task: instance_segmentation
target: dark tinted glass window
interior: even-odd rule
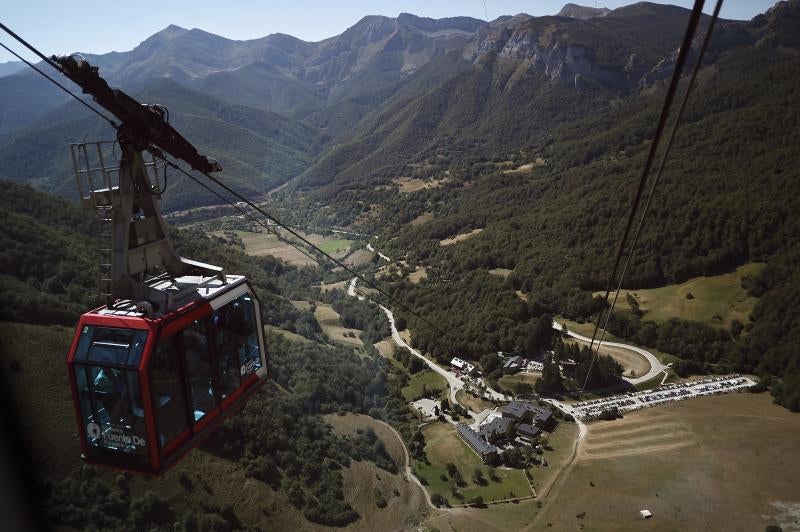
[[[177,344],[177,336],[160,342],[149,363],[151,385],[157,430],[159,435],[159,442],[162,447],[186,429],[189,425],[189,421],[185,389],[179,366],[179,352]]]
[[[76,364],[74,368],[88,445],[127,453],[146,454],[146,432],[139,379],[136,371],[104,367]]]
[[[195,421],[199,420],[216,406],[211,360],[207,342],[205,320],[197,320],[183,332],[186,360],[186,370],[189,380],[191,395],[191,403]]]
[[[259,345],[258,324],[254,302],[252,298],[249,294],[244,294],[230,303],[234,317],[235,327],[239,336],[240,342],[239,352],[240,360],[240,373],[242,377],[255,372],[261,367],[261,356]]]
[[[231,303],[214,311],[211,317],[211,324],[215,334],[217,360],[220,383],[220,391],[222,399],[226,398],[236,390],[240,383],[240,352],[244,346],[244,340],[236,329]]]
[[[147,331],[134,329],[123,329],[89,326],[83,326],[76,355],[76,360],[85,360],[115,364],[136,366],[139,362],[147,339]]]

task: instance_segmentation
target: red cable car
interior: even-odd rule
[[[131,306],[104,307],[84,314],[80,319],[68,358],[69,372],[84,457],[91,463],[153,474],[161,473],[197,444],[249,398],[267,375],[259,305],[244,277],[227,275],[226,283],[215,282],[198,291],[198,297],[175,311],[152,318]]]
[[[95,214],[96,221],[106,229],[101,250],[101,281],[107,304],[81,316],[67,361],[83,456],[90,463],[150,474],[161,474],[241,406],[266,381],[267,367],[259,303],[244,276],[224,274],[220,267],[185,259],[176,253],[168,237],[158,208],[162,191],[157,174],[166,167],[165,151],[202,172],[220,171],[218,163],[199,154],[195,148],[167,123],[168,113],[162,106],[141,105],[119,89],[111,89],[89,63],[68,58],[55,58],[68,76],[122,122],[116,129],[121,158],[117,162],[115,142],[73,144],[70,149],[82,205]],[[147,164],[142,155],[146,149],[154,156]]]

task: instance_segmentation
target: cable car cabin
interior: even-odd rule
[[[266,379],[266,362],[259,304],[245,278],[241,276],[226,276],[227,284],[218,280],[197,284],[196,297],[176,310],[152,318],[132,307],[127,309],[102,307],[83,315],[80,319],[68,358],[69,372],[84,457],[91,463],[151,474],[161,474],[185,453],[195,447],[226,418],[241,406]]]

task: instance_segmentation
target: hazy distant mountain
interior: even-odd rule
[[[298,187],[349,186],[389,180],[409,163],[455,161],[467,156],[487,155],[536,143],[556,126],[632,103],[670,75],[690,10],[674,6],[641,2],[593,18],[504,16],[489,23],[465,17],[434,20],[403,14],[395,18],[368,15],[340,35],[312,44],[281,33],[246,41],[234,41],[200,30],[168,26],[130,51],[98,55],[84,54],[112,84],[159,101],[165,89],[174,96],[181,86],[187,99],[205,103],[189,107],[178,97],[170,100],[184,133],[222,161],[250,191],[262,191],[297,177]],[[5,178],[36,182],[59,191],[67,169],[64,153],[67,132],[79,133],[87,117],[73,103],[64,107],[65,96],[29,71],[0,78],[0,161]],[[710,62],[739,47],[768,44],[783,54],[795,49],[797,0],[791,0],[748,22],[720,20],[706,60]],[[295,132],[285,140],[277,130],[244,127],[246,138],[234,144],[232,130],[248,113],[278,123]],[[220,106],[236,107],[218,128],[204,128],[206,123],[217,123]],[[185,195],[177,202],[184,206],[202,200]]]
[[[15,73],[25,68],[27,66],[21,61],[10,61],[6,62],[0,63],[0,77],[7,76]]]
[[[569,17],[584,20],[592,18],[605,16],[612,11],[606,7],[599,8],[579,5],[571,3],[568,3],[560,10],[557,16]]]

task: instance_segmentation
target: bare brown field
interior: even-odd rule
[[[408,277],[409,281],[414,284],[418,284],[422,279],[426,279],[428,274],[426,267],[416,267],[415,271],[409,274]]]
[[[786,528],[799,525],[789,512],[800,509],[800,445],[800,417],[771,403],[769,395],[740,393],[691,400],[629,414],[622,420],[589,424],[587,437],[572,469],[554,489],[540,517],[533,523],[532,530],[544,528],[551,524],[565,530],[629,530],[643,528],[654,530],[763,530],[768,524],[778,524]],[[642,509],[649,509],[653,514],[652,520],[642,521],[637,513]],[[583,519],[575,517],[584,512]]]
[[[270,233],[254,233],[239,231],[237,233],[240,237],[245,247],[245,251],[248,255],[255,256],[260,256],[269,255],[285,261],[290,264],[298,266],[304,266],[315,265],[314,261],[290,245],[282,241],[276,236]]]
[[[480,233],[484,229],[478,228],[466,233],[459,234],[447,239],[440,240],[440,246],[447,246],[452,245],[470,238],[475,236]]]
[[[459,390],[456,394],[456,400],[463,406],[474,412],[479,413],[486,409],[491,409],[496,406],[492,403],[484,399],[473,396],[463,390]]]
[[[390,337],[382,340],[374,344],[376,348],[382,356],[389,359],[393,359],[393,354],[394,348],[396,344],[393,339]]]
[[[650,365],[645,357],[631,350],[603,345],[599,349],[600,354],[610,356],[620,364],[623,368],[623,375],[626,377],[637,377],[646,374],[650,369]],[[583,342],[569,338],[564,338],[564,344],[576,344],[580,346],[587,346],[589,342]]]
[[[398,466],[400,473],[395,475],[381,469],[370,462],[352,462],[350,466],[343,470],[345,485],[345,497],[362,518],[347,528],[354,530],[398,530],[410,528],[424,519],[428,511],[424,494],[418,485],[406,477],[406,452],[403,443],[389,426],[368,416],[350,413],[340,416],[333,414],[324,416],[325,421],[332,426],[335,434],[344,437],[352,436],[359,430],[371,428],[383,443],[388,453]],[[388,505],[380,510],[376,504],[376,490],[380,492]]]
[[[303,301],[295,300],[290,302],[292,305],[299,310],[305,311],[310,309],[311,305],[309,301]]]
[[[503,268],[496,268],[487,271],[491,275],[497,276],[502,278],[505,279],[514,271],[509,269]]]
[[[399,186],[399,191],[402,193],[409,193],[424,189],[437,188],[447,182],[447,179],[435,180],[426,180],[406,176],[393,179],[393,182]]]
[[[529,173],[533,171],[534,163],[530,162],[532,163],[527,163],[513,169],[508,169],[503,171],[504,174],[520,174]]]
[[[333,429],[335,434],[345,437],[354,435],[359,429],[364,430],[368,428],[372,428],[377,436],[384,444],[388,454],[389,454],[401,470],[405,465],[405,452],[404,445],[390,427],[384,423],[369,416],[352,413],[347,413],[343,415],[329,414],[322,417]]]
[[[415,226],[422,225],[434,219],[433,212],[425,212],[414,219],[410,223],[410,225]]]
[[[359,336],[362,331],[355,329],[349,329],[344,327],[338,314],[330,305],[318,303],[315,310],[315,317],[323,331],[330,340],[351,346],[360,347],[364,345]],[[348,336],[351,332],[354,336]]]
[[[373,253],[366,249],[362,248],[355,251],[344,258],[343,261],[346,264],[350,266],[359,266],[368,263],[372,259]]]

